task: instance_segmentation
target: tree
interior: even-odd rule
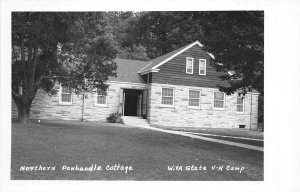
[[[145,12],[139,15],[137,19],[133,21],[132,26],[128,32],[132,34],[136,39],[135,44],[140,44],[146,47],[147,53],[150,58],[156,57],[171,51],[177,48],[198,40],[203,44],[206,51],[212,53],[215,57],[212,61],[214,68],[220,72],[225,72],[219,77],[224,81],[229,81],[229,87],[219,86],[220,90],[230,94],[237,92],[244,94],[255,89],[263,95],[264,59],[264,15],[262,11],[237,11],[225,12],[218,11],[214,12]],[[231,75],[226,72],[232,72]]]
[[[113,33],[117,39],[118,47],[117,49],[119,58],[127,59],[142,60],[149,60],[145,47],[139,44],[135,44],[135,41],[134,36],[131,36],[131,33],[128,33],[131,29],[133,21],[135,21],[138,17],[138,13],[130,12],[108,12],[107,14],[109,18],[110,25],[111,25],[113,29]]]
[[[147,51],[148,58],[154,58],[160,56],[186,44],[185,38],[180,35],[182,35],[181,30],[184,18],[183,19],[184,13],[182,12],[142,12],[135,19],[130,22],[131,27],[129,27],[127,31],[128,35],[128,39],[130,39],[133,44],[139,44],[145,47]]]
[[[137,40],[133,43],[145,45],[147,53],[150,58],[156,57],[192,42],[198,40],[203,44],[206,51],[212,53],[215,58],[211,60],[214,68],[218,71],[224,73],[220,76],[221,80],[229,82],[229,86],[222,86],[218,85],[219,89],[229,95],[237,92],[243,95],[250,91],[256,90],[261,94],[259,108],[259,119],[263,121],[263,109],[264,79],[264,13],[261,11],[233,11],[229,12],[219,11],[214,12],[147,12],[141,13],[137,19],[133,21],[132,26],[128,32]]]
[[[230,86],[219,86],[219,89],[229,95],[235,92],[243,95],[254,90],[260,92],[258,108],[258,121],[263,124],[264,108],[264,13],[261,11],[244,11],[242,12],[214,12],[196,13],[195,16],[202,27],[202,31],[203,31],[201,40],[205,46],[205,49],[210,52],[215,56],[213,63],[217,71],[222,71],[224,72],[231,71],[231,74],[226,73],[220,77],[223,80],[229,82]]]
[[[49,12],[14,12],[12,15],[12,49],[13,53],[12,64],[12,97],[18,108],[18,120],[26,124],[30,122],[29,117],[31,105],[38,89],[41,88],[48,94],[57,94],[53,84],[58,82],[63,84],[74,90],[76,93],[87,92],[91,92],[97,89],[103,90],[107,88],[106,82],[109,76],[115,76],[116,65],[113,61],[116,55],[116,45],[107,16],[103,13],[69,13],[57,12],[53,13]]]
[[[237,92],[244,94],[254,89],[258,91],[263,95],[264,91],[264,13],[261,11],[235,11],[233,12],[212,12],[196,13],[195,20],[200,22],[202,30],[201,42],[205,45],[204,48],[215,56],[213,63],[216,70],[219,71],[225,72],[232,71],[231,75],[227,73],[219,78],[229,82],[230,86],[225,87],[223,86],[219,86],[220,90],[228,94],[231,94]]]
[[[120,58],[127,59],[140,60],[144,61],[149,60],[148,56],[147,55],[146,48],[144,46],[140,45],[135,45],[134,43],[132,47],[119,47],[118,50],[118,57]]]

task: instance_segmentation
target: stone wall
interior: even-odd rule
[[[41,119],[62,120],[81,120],[82,118],[82,96],[72,95],[72,103],[71,105],[61,104],[59,102],[59,97],[58,95],[52,96],[51,97],[40,89],[39,89],[36,94],[35,98],[32,103],[31,108],[30,118],[33,119]],[[18,114],[17,108],[13,100],[12,101],[12,118],[17,118],[17,112]],[[55,84],[55,89],[59,90],[59,86]]]
[[[229,96],[225,97],[225,110],[217,110],[213,109],[213,91],[218,90],[211,88],[203,88],[183,86],[156,84],[153,83],[148,85],[116,82],[110,82],[108,93],[107,106],[96,106],[96,96],[91,94],[85,100],[83,112],[83,102],[82,95],[72,95],[72,104],[68,105],[59,103],[59,95],[50,97],[45,93],[40,90],[37,93],[31,108],[31,119],[69,120],[82,121],[82,117],[84,121],[104,121],[109,114],[115,112],[122,112],[123,88],[136,89],[148,89],[149,92],[148,97],[149,105],[147,108],[147,118],[151,126],[193,127],[218,128],[239,128],[239,125],[245,125],[245,129],[250,129],[251,96],[249,93],[245,98],[245,109],[243,114],[236,113],[236,101],[237,95]],[[175,91],[175,104],[173,108],[161,107],[161,95],[162,87],[173,87]],[[188,97],[189,89],[201,89],[201,107],[198,109],[192,109],[188,107]],[[257,129],[258,104],[258,94],[252,95],[252,120],[251,129]],[[12,101],[12,118],[17,118],[17,110],[16,105]],[[59,86],[57,84],[55,89],[59,90]]]
[[[151,95],[149,95],[150,104],[149,109],[150,125],[155,126],[189,127],[218,128],[239,128],[239,125],[245,125],[245,129],[250,129],[251,94],[247,94],[245,98],[244,113],[240,114],[236,112],[236,101],[237,95],[229,96],[225,96],[225,110],[219,110],[213,109],[213,91],[217,91],[217,89],[209,88],[202,88],[185,86],[181,86],[151,83],[149,87]],[[170,87],[174,88],[174,107],[163,107],[161,104],[162,87]],[[197,109],[188,108],[188,99],[189,89],[194,89],[201,90],[201,107]],[[257,129],[257,118],[258,104],[257,95],[253,95],[252,100],[252,120],[251,129]]]
[[[59,93],[56,95],[51,97],[49,96],[41,90],[38,90],[35,98],[32,103],[30,119],[38,119],[61,120],[69,120],[82,121],[82,117],[84,121],[105,121],[106,117],[111,113],[115,112],[122,111],[122,88],[145,89],[146,85],[142,84],[129,83],[113,82],[109,82],[108,97],[106,106],[100,106],[96,105],[96,95],[88,94],[87,98],[84,101],[84,111],[83,108],[83,99],[82,95],[72,94],[72,104],[61,104],[59,101]],[[18,110],[13,100],[12,103],[12,118],[17,118]],[[59,90],[59,85],[55,85],[55,89]]]
[[[107,94],[108,94],[107,105],[108,106],[99,106],[95,105],[96,101],[96,99],[95,95],[90,95],[88,99],[85,100],[85,104],[84,119],[87,121],[105,121],[107,116],[111,113],[116,112],[121,112],[122,114],[123,98],[123,90],[124,88],[133,89],[145,89],[146,85],[142,84],[114,82],[110,82],[109,85],[110,85]]]

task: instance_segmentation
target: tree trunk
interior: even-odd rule
[[[26,99],[22,98],[18,98],[13,96],[13,99],[16,105],[17,105],[18,111],[18,122],[25,124],[29,124],[30,122],[30,112],[32,101],[32,99],[28,99],[26,103]]]
[[[17,105],[18,109],[18,122],[25,124],[29,124],[30,122],[30,111],[31,105],[24,105],[21,107]]]

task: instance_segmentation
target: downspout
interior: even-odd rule
[[[147,73],[147,89],[146,96],[147,100],[146,107],[146,118],[148,121],[149,124],[150,122],[150,110],[148,113],[148,107],[150,99],[149,98],[149,73]],[[149,115],[149,119],[148,117]]]
[[[251,100],[250,113],[250,131],[252,127],[252,91],[251,94]]]

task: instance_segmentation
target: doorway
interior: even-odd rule
[[[140,90],[128,89],[124,89],[124,108],[123,115],[126,116],[141,116],[142,106],[142,91]]]

